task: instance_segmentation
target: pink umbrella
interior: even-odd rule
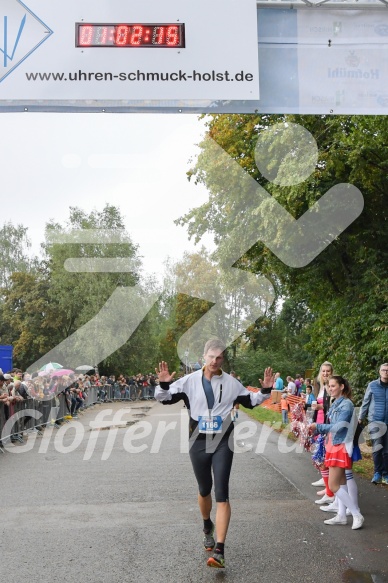
[[[74,371],[69,369],[61,369],[54,371],[51,375],[51,377],[59,377],[67,375],[73,374]]]

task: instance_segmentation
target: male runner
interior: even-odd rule
[[[162,361],[156,370],[160,385],[156,388],[155,399],[165,404],[173,404],[183,399],[190,413],[189,435],[190,439],[190,457],[199,488],[198,502],[204,523],[204,548],[209,551],[215,549],[213,556],[208,559],[207,565],[211,567],[225,568],[224,545],[230,519],[231,511],[229,500],[229,480],[233,457],[233,425],[231,414],[234,404],[238,403],[248,408],[252,408],[260,404],[270,396],[274,380],[272,368],[266,368],[263,382],[260,378],[262,390],[256,393],[248,391],[238,380],[221,370],[224,357],[225,346],[218,338],[207,341],[204,350],[205,367],[173,382],[175,372],[170,373],[166,362]],[[212,506],[212,473],[213,469],[216,504],[215,526],[210,517]],[[215,544],[214,529],[217,534],[217,544]]]

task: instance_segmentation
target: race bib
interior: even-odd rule
[[[199,416],[198,420],[198,424],[199,432],[209,434],[220,433],[222,430],[222,420],[221,416]]]

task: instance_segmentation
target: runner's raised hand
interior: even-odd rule
[[[160,383],[161,382],[172,382],[176,373],[174,372],[170,374],[168,369],[168,365],[167,362],[163,361],[159,363],[159,367],[154,369],[158,377]]]
[[[259,379],[262,388],[272,388],[275,380],[272,368],[271,367],[267,367],[264,372],[264,379]]]

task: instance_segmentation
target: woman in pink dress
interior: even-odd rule
[[[312,409],[314,409],[313,421],[314,423],[325,424],[327,413],[330,407],[330,395],[328,391],[329,379],[333,374],[333,366],[330,362],[326,361],[321,364],[316,383],[316,387],[315,391],[317,404],[312,405]],[[329,469],[324,465],[320,470],[325,487],[325,491],[320,499],[316,500],[315,503],[320,505],[334,503],[334,494],[329,487]]]

